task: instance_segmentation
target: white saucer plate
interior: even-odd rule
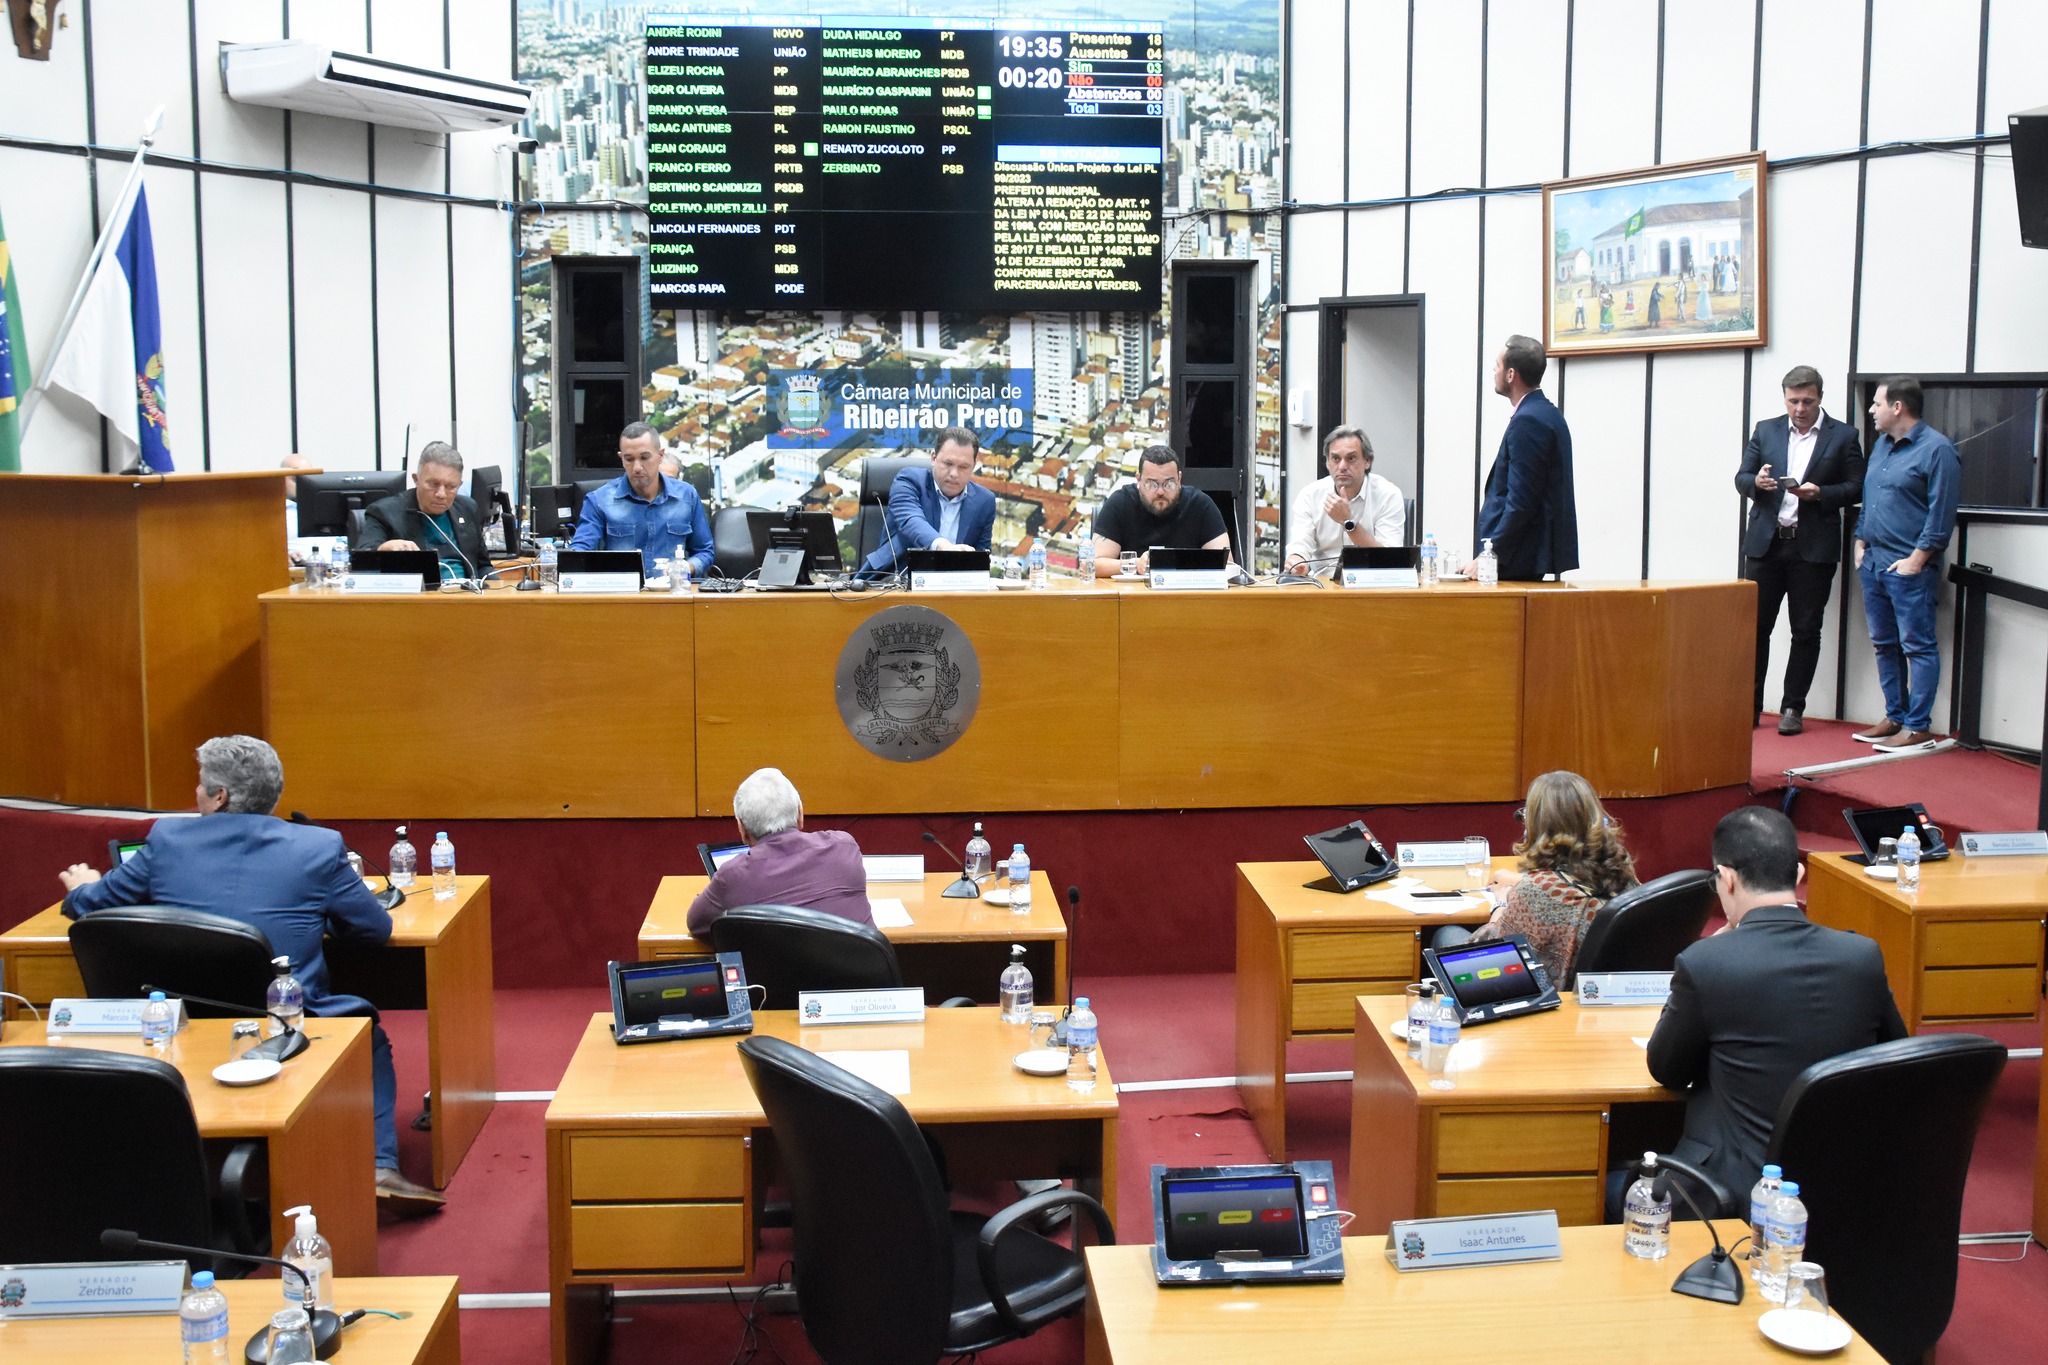
[[[1021,1070],[1029,1074],[1040,1076],[1051,1076],[1064,1075],[1068,1069],[1069,1057],[1065,1050],[1054,1048],[1040,1048],[1020,1053],[1014,1059],[1014,1064]]]
[[[1796,1309],[1775,1308],[1762,1314],[1758,1322],[1759,1330],[1771,1341],[1790,1350],[1806,1354],[1827,1354],[1844,1348],[1852,1339],[1851,1329],[1843,1319],[1832,1315]]]
[[[223,1084],[233,1086],[252,1086],[270,1081],[281,1073],[281,1066],[277,1061],[260,1058],[244,1058],[217,1066],[211,1073],[216,1080]]]

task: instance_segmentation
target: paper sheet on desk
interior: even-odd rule
[[[913,927],[913,920],[901,898],[871,898],[870,903],[873,922],[878,929],[905,928]]]
[[[911,1092],[908,1050],[851,1050],[819,1052],[815,1055],[838,1066],[895,1096],[908,1096]]]
[[[1375,899],[1418,914],[1437,914],[1464,911],[1491,904],[1475,892],[1453,899],[1443,898],[1415,899],[1413,892],[1433,890],[1422,879],[1402,876],[1366,892],[1368,898]]]

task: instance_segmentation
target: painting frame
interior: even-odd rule
[[[1548,356],[1573,356],[1759,347],[1768,344],[1768,259],[1767,156],[1760,150],[1721,157],[1543,183],[1543,342]]]

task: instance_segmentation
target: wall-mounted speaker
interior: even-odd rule
[[[2009,116],[2013,172],[2017,197],[2019,223],[2023,245],[2048,250],[2048,105]]]

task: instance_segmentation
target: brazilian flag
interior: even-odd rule
[[[1640,208],[1629,217],[1625,225],[1624,234],[1624,240],[1639,234],[1643,230],[1645,223],[1645,209]]]
[[[16,286],[4,225],[0,223],[0,471],[18,471],[20,467],[20,406],[32,384]]]

